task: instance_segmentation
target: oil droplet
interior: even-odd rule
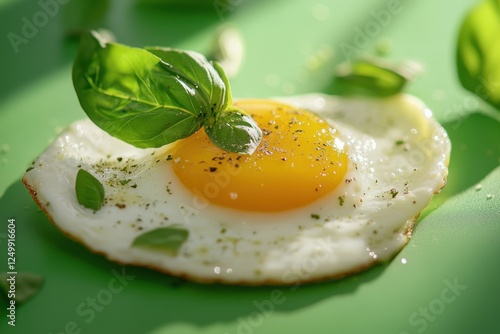
[[[401,262],[402,264],[406,264],[407,263],[407,259],[405,258],[401,258]]]
[[[214,267],[214,273],[218,275],[220,274],[221,270],[221,268],[217,266],[218,267]]]

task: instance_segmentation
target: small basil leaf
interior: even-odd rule
[[[145,49],[160,58],[166,63],[170,65],[167,69],[174,75],[179,77],[180,79],[202,95],[208,113],[223,110],[227,107],[228,103],[226,85],[229,87],[228,83],[221,78],[220,74],[203,55],[195,52],[169,48],[155,47],[149,47]]]
[[[80,169],[77,174],[75,188],[77,199],[80,204],[85,207],[92,209],[96,211],[102,207],[104,201],[105,193],[103,185],[91,174],[84,170]]]
[[[10,288],[11,284],[10,281],[15,282],[15,295],[14,300],[18,303],[22,303],[28,300],[40,290],[43,285],[44,280],[42,276],[33,273],[27,272],[19,272],[18,274],[12,275],[5,273],[0,273],[0,288],[8,297],[10,293]]]
[[[148,51],[115,43],[107,43],[95,31],[83,36],[77,57],[73,67],[73,83],[81,105],[91,120],[109,134],[140,148],[159,147],[192,134],[201,127],[203,118],[209,107],[207,99],[194,84],[172,71],[172,66]]]
[[[459,33],[456,58],[459,79],[463,87],[484,100],[499,110],[500,107],[500,0],[487,0],[481,2],[472,9],[463,22]]]
[[[256,149],[262,138],[262,132],[252,117],[246,114],[241,110],[235,107],[231,107],[223,112],[217,114],[213,124],[205,124],[205,130],[209,138],[219,147],[229,152],[233,152],[245,154],[252,154]]]
[[[173,225],[172,226],[157,228],[144,233],[135,238],[132,244],[132,247],[145,248],[154,250],[165,251],[174,255],[176,255],[179,249],[188,237],[189,235],[189,231],[179,226]]]
[[[332,93],[345,96],[359,96],[386,97],[400,93],[411,78],[410,74],[403,65],[399,67],[384,63],[379,60],[371,59],[373,60],[357,60],[351,63],[344,64],[339,67],[334,82]]]

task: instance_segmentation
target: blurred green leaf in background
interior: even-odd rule
[[[390,62],[376,58],[365,58],[342,64],[338,68],[335,76],[331,93],[343,96],[358,96],[385,97],[397,94],[403,91],[408,82],[412,81],[419,72],[417,65],[410,62],[400,63]]]
[[[469,12],[462,24],[459,34],[457,52],[457,68],[460,81],[463,87],[476,95],[496,108],[500,110],[500,0],[487,0],[481,2]]]

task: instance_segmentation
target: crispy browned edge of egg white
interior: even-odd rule
[[[81,240],[80,238],[64,230],[56,223],[43,204],[38,199],[36,190],[29,184],[24,176],[22,182],[37,205],[45,214],[50,222],[54,225],[66,236],[72,240],[81,244],[94,254],[98,254],[115,263],[122,265],[130,265],[148,268],[171,276],[202,284],[219,284],[249,286],[298,286],[304,284],[325,282],[325,281],[341,279],[364,271],[377,264],[391,261],[401,250],[408,242],[411,237],[415,224],[420,214],[418,213],[407,226],[404,234],[406,238],[404,245],[387,260],[382,261],[375,260],[365,265],[362,265],[342,273],[338,273],[333,275],[326,275],[309,279],[295,280],[291,282],[287,282],[271,279],[257,281],[253,280],[241,280],[239,281],[225,280],[222,277],[217,279],[208,279],[204,277],[192,275],[184,272],[174,272],[164,268],[148,264],[144,264],[140,262],[123,262],[109,257],[106,253],[94,249]],[[446,184],[448,172],[447,170],[442,173],[443,181],[443,186],[433,193],[438,194]]]

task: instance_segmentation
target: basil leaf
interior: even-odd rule
[[[181,227],[174,225],[172,226],[157,228],[144,233],[133,240],[132,247],[136,247],[164,251],[176,255],[179,249],[188,237],[189,235],[189,231]]]
[[[92,209],[96,211],[102,207],[104,201],[105,193],[103,185],[91,174],[84,170],[80,169],[77,174],[75,188],[77,199],[80,204],[85,207]]]
[[[463,87],[484,100],[496,108],[500,109],[500,20],[500,0],[488,0],[483,1],[473,8],[463,21],[459,34],[457,47],[456,60],[459,79]]]
[[[96,31],[83,36],[79,52],[73,67],[73,82],[81,105],[91,120],[109,134],[140,148],[159,147],[191,135],[202,126],[217,124],[218,128],[230,126],[227,130],[221,129],[225,136],[213,135],[219,147],[241,153],[252,152],[261,137],[260,129],[252,118],[235,114],[228,118],[226,110],[231,109],[232,100],[228,78],[218,63],[211,63],[203,56],[194,52],[168,48],[154,47],[143,49],[135,48],[115,43],[107,43]],[[235,126],[246,130],[247,137],[235,130]],[[241,142],[245,137],[249,142]],[[231,122],[223,121],[230,118]]]
[[[359,60],[339,66],[336,76],[334,80],[333,89],[332,93],[345,96],[359,96],[386,97],[400,93],[411,78],[411,74],[402,66],[396,66],[384,63],[379,60],[371,59],[373,60]]]
[[[10,293],[10,287],[11,283],[7,279],[15,281],[15,295],[14,300],[18,303],[22,303],[28,300],[40,290],[43,285],[44,280],[42,276],[33,273],[27,272],[19,272],[18,274],[12,275],[5,273],[0,273],[0,288],[8,297]]]
[[[262,138],[262,132],[251,116],[247,115],[241,110],[235,107],[232,107],[217,115],[214,123],[205,125],[205,130],[208,137],[219,147],[227,151],[245,154],[252,154],[256,149]]]
[[[78,55],[73,66],[73,82],[81,105],[91,120],[109,134],[140,148],[159,147],[192,134],[201,127],[203,118],[207,111],[208,105],[204,95],[194,83],[185,80],[186,76],[179,76],[173,67],[148,51],[119,44],[104,42],[96,32],[83,36]]]
[[[195,89],[203,96],[204,103],[208,108],[207,113],[212,115],[214,111],[224,110],[228,104],[228,92],[225,87],[229,87],[228,82],[222,79],[219,72],[212,66],[204,56],[195,52],[179,50],[170,48],[152,47],[148,47],[146,50],[161,58],[165,63],[170,65],[169,70],[175,75]]]

